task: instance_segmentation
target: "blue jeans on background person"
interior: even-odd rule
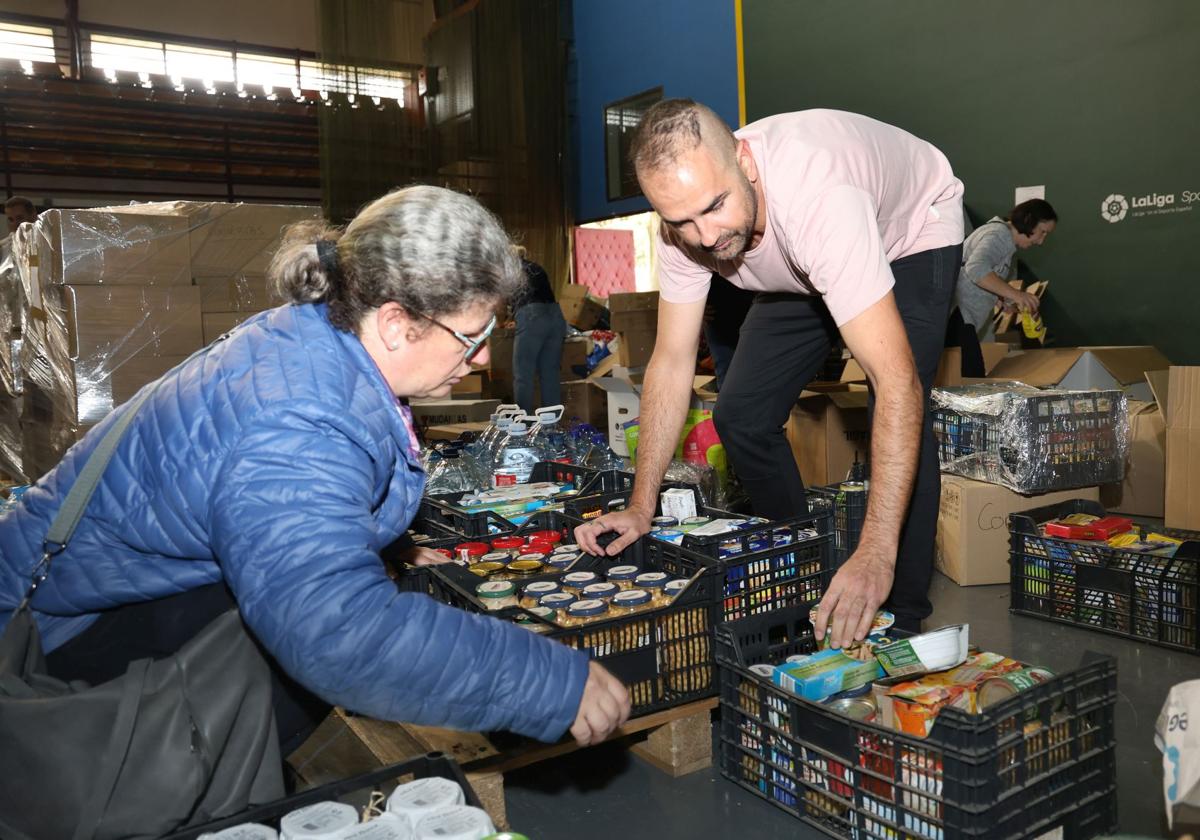
[[[516,401],[526,413],[531,414],[538,407],[561,404],[560,370],[563,344],[566,336],[566,323],[558,303],[538,302],[525,304],[515,312],[516,328],[513,352],[514,388]],[[535,402],[534,376],[540,380],[540,402]]]

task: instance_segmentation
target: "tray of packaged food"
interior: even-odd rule
[[[716,654],[721,685],[720,770],[725,777],[830,836],[860,838],[1089,838],[1115,829],[1115,741],[1116,665],[1112,659],[1087,657],[1078,669],[1062,674],[969,646],[969,627],[957,625],[914,636],[889,629],[843,650],[817,650],[807,605],[719,624],[716,630]]]
[[[1074,500],[1010,515],[1010,610],[1015,613],[1052,620],[1196,654],[1200,652],[1197,628],[1197,603],[1200,596],[1200,536],[1198,532],[1139,525],[1128,518],[1111,516],[1100,504],[1089,500]]]

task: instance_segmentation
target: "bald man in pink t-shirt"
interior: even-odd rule
[[[705,299],[713,271],[759,295],[747,316],[715,410],[718,432],[758,515],[779,518],[807,512],[806,492],[782,429],[798,396],[821,367],[838,333],[866,373],[871,389],[871,488],[860,546],[836,574],[821,601],[816,630],[819,637],[829,625],[837,647],[865,636],[874,612],[884,604],[896,615],[898,628],[915,631],[932,610],[928,598],[941,481],[927,405],[944,338],[963,242],[962,185],[939,149],[905,131],[860,115],[824,109],[769,116],[734,133],[709,109],[690,100],[666,100],[649,109],[630,150],[642,190],[662,219],[658,251],[661,295],[658,338],[643,386],[636,485],[629,508],[576,529],[578,543],[596,552],[599,533],[619,532],[607,551],[613,554],[649,530],[659,486],[677,441],[688,405]]]

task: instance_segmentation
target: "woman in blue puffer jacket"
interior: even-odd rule
[[[406,397],[446,397],[472,361],[485,362],[494,309],[524,283],[523,268],[499,222],[469,196],[424,185],[398,190],[370,204],[342,232],[311,223],[291,229],[271,266],[272,280],[291,304],[261,313],[162,377],[123,438],[71,542],[31,601],[53,675],[95,682],[121,674],[130,660],[173,652],[233,601],[283,678],[275,689],[277,716],[286,751],[329,703],[375,717],[480,731],[506,729],[549,741],[569,730],[583,744],[600,741],[627,718],[630,703],[624,686],[583,654],[509,624],[439,605],[423,594],[399,593],[385,571],[379,552],[403,534],[415,514],[424,482]],[[26,592],[47,529],[90,452],[123,409],[118,408],[64,457],[0,523],[0,628]]]

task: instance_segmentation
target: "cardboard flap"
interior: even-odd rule
[[[1200,367],[1188,366],[1173,366],[1169,368],[1167,408],[1164,414],[1168,429],[1200,429]]]
[[[1161,410],[1165,419],[1167,414],[1169,395],[1169,369],[1147,371],[1144,375],[1157,404]]]
[[[693,382],[693,392],[702,399],[710,401],[716,400],[718,395],[715,389],[716,383],[716,377],[709,375],[695,375]]]
[[[852,387],[846,391],[831,392],[826,395],[834,405],[843,410],[860,409],[866,409],[868,405],[869,392],[866,387]]]
[[[1100,346],[1080,348],[1091,352],[1105,369],[1119,382],[1123,385],[1141,381],[1146,371],[1165,370],[1170,367],[1170,361],[1154,346],[1144,345],[1142,346]]]
[[[1127,402],[1127,408],[1128,416],[1132,418],[1143,413],[1159,410],[1158,402],[1145,402],[1130,398]]]
[[[594,381],[609,374],[616,365],[617,360],[615,354],[611,354],[602,359],[587,378],[589,380]]]
[[[989,378],[1018,380],[1037,387],[1050,387],[1059,383],[1077,362],[1084,352],[1081,348],[1051,348],[1030,350],[1002,359],[989,373]]]
[[[839,381],[847,383],[867,382],[867,376],[859,363],[855,359],[851,358],[846,360],[846,363]]]

